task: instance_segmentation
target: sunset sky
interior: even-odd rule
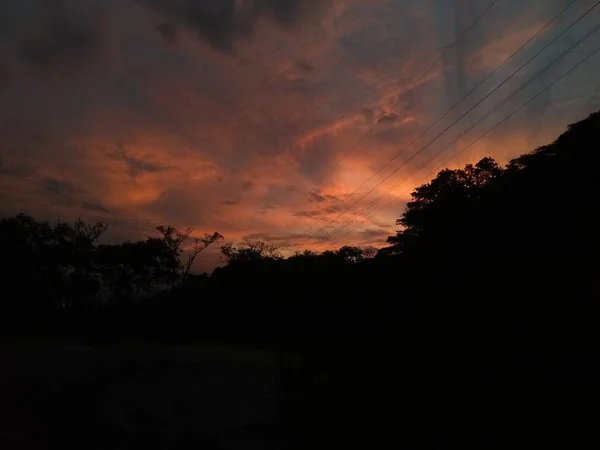
[[[422,164],[600,22],[599,6],[458,123],[424,149],[427,144],[597,2],[579,0],[447,116],[407,149],[409,144],[572,1],[568,0],[499,0],[456,46],[449,47],[493,2],[487,0],[1,0],[0,13],[0,213],[7,215],[23,212],[52,221],[82,218],[109,222],[107,241],[145,238],[161,223],[194,228],[198,234],[217,231],[234,243],[246,238],[272,242],[288,253],[295,250],[336,248],[344,244],[381,247],[392,233],[413,187],[431,179],[431,172],[598,47],[600,34],[596,33],[482,123],[427,164]],[[600,57],[595,57],[448,164],[452,169],[489,155],[502,162],[554,139],[569,124],[600,108]],[[220,260],[217,247],[200,256],[196,270],[211,270]],[[386,162],[402,149],[403,154],[365,184]],[[396,195],[399,199],[373,214]],[[380,203],[364,208],[381,195]],[[443,60],[426,72],[445,53]]]

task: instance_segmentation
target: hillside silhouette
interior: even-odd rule
[[[196,238],[192,229],[181,232],[169,226],[158,227],[159,237],[110,245],[98,243],[108,224],[84,222],[50,224],[25,215],[0,219],[0,247],[3,331],[7,343],[29,340],[115,344],[128,341],[215,343],[265,349],[276,353],[282,379],[277,422],[289,446],[296,448],[377,447],[390,444],[404,448],[499,448],[521,444],[538,448],[549,443],[572,446],[593,443],[594,411],[599,396],[598,331],[600,288],[598,282],[599,226],[600,111],[571,126],[554,142],[512,160],[504,168],[489,157],[456,170],[444,169],[429,183],[417,187],[397,223],[399,230],[377,254],[352,246],[319,253],[304,251],[285,259],[276,247],[266,242],[229,243],[217,232]],[[210,275],[191,273],[194,258],[210,245],[220,246],[224,264]],[[47,442],[58,442],[77,412],[70,411],[62,425],[38,420],[40,428],[51,432]],[[20,416],[11,409],[1,415],[16,427]]]

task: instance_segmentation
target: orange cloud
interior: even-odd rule
[[[253,26],[252,36],[234,31],[228,51],[215,47],[217,37],[206,37],[204,28],[185,26],[180,11],[149,10],[131,2],[118,3],[96,27],[89,58],[101,53],[103,62],[69,71],[69,83],[58,83],[55,77],[32,75],[27,61],[2,59],[0,99],[7,107],[0,109],[1,167],[19,178],[1,176],[3,213],[27,212],[54,220],[81,216],[108,220],[112,239],[137,239],[149,234],[158,222],[195,228],[198,233],[218,231],[234,242],[247,237],[275,242],[289,252],[299,248],[327,249],[333,245],[383,246],[416,185],[427,182],[429,173],[503,117],[498,113],[429,163],[419,166],[483,114],[476,110],[403,167],[406,162],[464,111],[459,108],[423,136],[416,139],[459,98],[462,75],[466,87],[475,85],[543,25],[542,15],[553,13],[515,4],[488,16],[481,29],[465,40],[461,58],[451,53],[431,69],[454,35],[438,28],[432,6],[419,3],[410,9],[403,2],[347,0],[286,26],[266,13]],[[450,162],[451,169],[490,155],[502,162],[553,139],[567,124],[586,115],[598,91],[591,71],[574,74],[568,85],[558,85],[548,96]],[[72,66],[78,47],[54,47],[51,68],[63,70]],[[155,29],[158,16],[178,29],[176,42],[166,46]],[[208,270],[218,263],[218,248],[210,248],[202,258],[197,270]],[[516,108],[531,92],[525,92],[504,109]],[[82,4],[76,8],[85,20],[93,20]],[[13,38],[18,49],[19,33],[8,33],[4,46]],[[485,94],[477,91],[470,100],[472,104]],[[380,212],[376,211],[396,196],[400,197]],[[472,8],[482,8],[480,2],[471,2]]]

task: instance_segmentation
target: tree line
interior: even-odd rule
[[[206,303],[225,303],[256,310],[285,311],[306,310],[312,318],[328,307],[334,309],[344,305],[378,308],[382,305],[406,305],[417,297],[436,293],[470,273],[473,278],[485,278],[482,268],[487,267],[488,273],[505,264],[517,264],[523,255],[551,258],[557,267],[565,265],[557,258],[580,258],[597,244],[598,188],[595,178],[598,164],[600,113],[594,113],[584,120],[572,125],[555,142],[513,159],[504,168],[491,158],[484,158],[463,168],[442,170],[432,181],[416,188],[405,210],[397,221],[399,230],[379,252],[349,246],[321,253],[303,251],[285,259],[277,247],[265,242],[246,241],[240,245],[225,242],[220,249],[225,266],[215,270],[211,276],[191,273],[194,262],[200,252],[224,239],[218,232],[197,237],[191,228],[182,232],[170,226],[157,227],[158,237],[109,245],[97,243],[108,228],[104,222],[48,223],[23,214],[0,220],[0,249],[2,286],[6,294],[2,309],[22,312],[58,310],[92,311],[104,308],[142,308],[151,304],[155,308],[191,308]],[[564,267],[564,273],[574,277],[573,268]],[[540,269],[534,265],[526,269],[533,273]]]
[[[194,237],[192,228],[182,232],[170,226],[157,226],[159,237],[151,237],[136,242],[128,241],[118,244],[98,244],[99,240],[107,230],[108,225],[102,221],[87,222],[79,218],[74,223],[58,222],[53,225],[46,221],[38,221],[26,214],[0,219],[0,253],[2,260],[2,283],[7,295],[5,308],[24,311],[60,309],[90,310],[105,306],[116,306],[121,302],[127,304],[135,303],[141,297],[168,289],[174,289],[186,283],[196,257],[208,247],[223,238],[219,233],[207,234],[201,237]],[[183,259],[183,245],[192,240],[192,246]]]
[[[18,312],[29,326],[17,336],[81,336],[128,338],[189,339],[240,345],[265,345],[279,355],[282,391],[286,392],[281,413],[301,446],[356,447],[358,442],[369,448],[394,443],[407,448],[469,448],[508,447],[527,438],[533,448],[543,443],[592,442],[594,396],[599,374],[597,319],[600,313],[598,276],[600,245],[598,168],[600,164],[600,115],[600,111],[571,126],[555,141],[501,165],[489,157],[457,169],[442,170],[433,180],[416,188],[397,222],[398,230],[376,254],[352,246],[322,253],[305,251],[285,259],[277,247],[265,242],[225,243],[219,232],[197,237],[191,229],[181,232],[168,226],[158,228],[159,236],[140,241],[109,245],[99,243],[107,225],[101,222],[48,223],[23,215],[0,219],[1,313]],[[208,276],[191,273],[194,258],[210,245],[219,245],[225,265]],[[13,322],[4,320],[0,334]],[[29,319],[42,311],[40,320]]]
[[[9,298],[3,308],[25,311],[47,311],[53,309],[67,309],[87,311],[102,308],[114,308],[139,304],[158,294],[172,294],[209,277],[192,273],[192,268],[197,257],[201,252],[224,238],[220,233],[205,234],[201,237],[194,237],[194,230],[190,228],[182,232],[171,226],[157,226],[158,237],[149,237],[144,240],[123,242],[118,244],[98,244],[109,226],[103,221],[89,222],[80,218],[72,223],[58,221],[55,225],[45,221],[38,221],[24,213],[0,219],[0,253],[2,260],[2,281]],[[248,270],[251,265],[264,266],[282,264],[285,260],[278,248],[265,242],[246,240],[239,246],[229,242],[221,246],[221,255],[230,271]],[[287,262],[313,263],[319,259],[331,263],[357,263],[374,254],[356,247],[344,246],[338,250],[319,253],[310,251],[296,252]],[[184,248],[191,242],[191,248]]]

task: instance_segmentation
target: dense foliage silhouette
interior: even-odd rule
[[[529,446],[560,441],[571,446],[588,435],[591,416],[577,413],[594,407],[598,396],[598,317],[599,191],[600,111],[571,126],[556,141],[510,161],[504,168],[489,157],[455,170],[443,170],[430,182],[417,188],[397,223],[399,230],[375,256],[370,250],[347,246],[322,253],[304,251],[285,259],[274,245],[262,242],[226,243],[220,247],[225,265],[209,276],[190,273],[196,255],[223,238],[218,232],[194,240],[192,251],[183,254],[183,246],[194,235],[192,230],[181,233],[171,227],[159,227],[160,237],[113,245],[97,244],[108,225],[77,220],[74,224],[38,222],[25,214],[0,220],[1,283],[4,291],[2,308],[6,320],[4,332],[10,335],[76,336],[118,340],[127,337],[231,342],[268,347],[281,354],[283,381],[288,390],[284,408],[293,440],[299,448],[383,445],[389,441],[408,448],[485,448],[527,441]]]

